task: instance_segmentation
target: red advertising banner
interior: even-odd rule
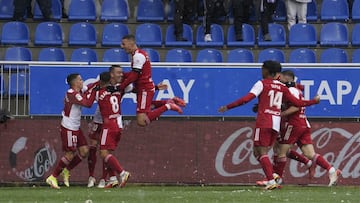
[[[114,153],[124,168],[132,173],[131,182],[144,183],[193,183],[216,184],[254,184],[256,180],[263,179],[263,172],[258,162],[252,154],[253,121],[199,121],[169,120],[161,119],[144,128],[138,127],[135,122],[125,120],[125,127],[118,148]],[[60,118],[36,118],[9,121],[7,127],[0,125],[0,183],[13,182],[36,182],[43,181],[52,171],[54,166],[62,155],[59,128]],[[323,155],[334,167],[342,170],[342,177],[339,184],[344,185],[360,185],[360,135],[359,124],[354,122],[312,122],[312,136],[316,152]],[[304,165],[293,160],[288,160],[283,180],[287,184],[328,184],[328,175],[324,169],[317,166],[315,176],[310,180],[308,176],[308,170]],[[83,160],[81,164],[71,171],[71,182],[87,182],[88,177],[87,160]],[[101,160],[99,156],[95,175],[99,177],[101,173]],[[83,121],[82,125],[85,133],[87,132],[87,121]]]

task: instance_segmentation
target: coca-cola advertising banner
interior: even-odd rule
[[[117,149],[114,153],[124,168],[132,173],[131,182],[142,183],[192,183],[217,184],[221,183],[228,184],[254,184],[256,180],[263,179],[263,172],[258,162],[252,154],[252,141],[254,121],[197,121],[181,119],[161,120],[155,121],[145,128],[138,127],[134,121],[126,120],[121,140]],[[41,118],[14,120],[9,121],[6,127],[0,124],[0,182],[36,182],[43,181],[53,170],[54,166],[62,155],[59,128],[60,118]],[[344,185],[360,185],[360,138],[359,123],[353,122],[325,122],[313,121],[312,126],[312,137],[316,152],[323,155],[334,167],[342,170],[342,175],[339,184]],[[285,184],[328,184],[328,174],[323,168],[316,167],[315,176],[309,179],[308,170],[304,165],[293,160],[289,160],[285,169],[284,180]],[[71,171],[71,182],[87,182],[88,177],[87,160],[85,159],[80,165]],[[96,171],[97,179],[101,174],[101,160],[99,156]],[[81,123],[86,134],[88,121]]]
[[[154,97],[155,100],[167,99],[178,96],[184,99],[187,103],[187,107],[184,111],[184,116],[218,116],[217,108],[233,101],[248,93],[257,80],[261,79],[260,64],[252,66],[235,66],[231,67],[225,66],[211,67],[195,67],[171,66],[165,67],[153,66],[153,79],[155,83],[163,82],[169,86],[167,90],[157,91]],[[302,68],[292,68],[296,75],[296,81],[304,86],[304,95],[305,99],[310,99],[317,94],[320,95],[321,100],[320,104],[308,107],[307,116],[312,117],[358,117],[359,113],[360,91],[359,74],[360,76],[360,68],[348,67],[310,67]],[[60,115],[63,107],[63,98],[68,86],[65,82],[67,74],[74,73],[80,73],[86,84],[90,83],[95,81],[99,73],[108,70],[108,67],[92,66],[58,66],[30,66],[30,115]],[[122,101],[122,113],[125,115],[135,115],[136,94],[126,94]],[[257,102],[256,99],[247,104],[248,108],[239,108],[226,112],[224,116],[240,116],[250,117],[254,115],[250,107]],[[84,109],[83,115],[92,115],[95,110],[95,106],[91,109]],[[176,115],[176,112],[169,111],[164,115]],[[284,69],[291,69],[284,64]],[[123,70],[129,71],[128,67]]]

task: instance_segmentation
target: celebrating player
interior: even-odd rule
[[[95,97],[96,91],[93,91],[95,84],[89,86],[88,90],[84,93],[81,92],[83,85],[83,81],[80,75],[76,73],[74,73],[67,76],[67,82],[71,88],[67,90],[64,101],[64,109],[62,113],[61,130],[61,134],[62,146],[64,153],[62,157],[59,161],[52,174],[46,179],[46,183],[48,183],[51,187],[57,189],[61,189],[58,185],[57,178],[65,168],[64,179],[64,184],[69,187],[69,176],[66,170],[71,170],[80,163],[82,159],[86,157],[88,153],[88,148],[86,140],[80,128],[81,114],[81,106],[89,107],[93,104]],[[78,153],[75,152],[78,150]]]
[[[300,100],[291,95],[288,88],[284,84],[277,80],[281,71],[281,66],[279,62],[269,60],[264,62],[262,66],[262,80],[256,82],[255,84],[247,95],[225,106],[221,106],[218,110],[219,112],[223,112],[241,105],[245,104],[256,97],[258,97],[259,102],[258,107],[258,111],[256,121],[256,127],[253,139],[254,143],[254,155],[260,163],[268,181],[265,189],[270,190],[275,189],[279,187],[273,175],[273,170],[271,162],[268,155],[269,150],[275,141],[280,128],[280,118],[281,108],[283,97],[297,106],[305,106],[318,103],[320,98],[318,96],[314,99],[309,101]]]
[[[309,123],[305,114],[305,107],[298,107],[294,106],[291,102],[286,103],[287,109],[281,113],[282,119],[285,123],[284,127],[281,131],[277,153],[277,157],[274,161],[274,172],[278,174],[281,178],[286,164],[286,156],[291,158],[295,158],[300,161],[310,165],[311,168],[310,162],[313,166],[318,165],[328,171],[329,178],[329,182],[328,186],[335,185],[341,173],[340,169],[336,169],[327,161],[321,155],[316,153],[313,146],[311,136],[311,128]],[[282,72],[280,79],[283,83],[287,84],[292,95],[299,99],[304,99],[301,90],[297,87],[295,81],[294,83],[295,76],[293,72],[288,70]],[[305,157],[292,150],[291,152],[290,149],[295,143],[299,146]]]
[[[100,111],[103,121],[103,126],[101,134],[100,143],[100,154],[105,163],[110,170],[120,175],[120,187],[124,187],[127,181],[130,176],[130,173],[124,170],[117,159],[111,152],[115,150],[119,141],[121,137],[121,131],[123,127],[122,120],[120,104],[121,99],[123,95],[123,92],[115,91],[113,87],[110,83],[110,72],[103,72],[100,76],[101,87],[97,94],[97,98]],[[109,183],[106,187],[115,187],[119,185],[118,181],[117,176],[111,176]]]
[[[176,111],[180,114],[183,112],[180,106],[184,107],[185,103],[181,98],[175,97],[169,100],[165,101],[165,100],[153,102],[153,99],[155,88],[151,75],[151,64],[148,56],[146,52],[138,48],[135,41],[135,37],[132,35],[127,35],[122,38],[121,48],[123,48],[127,54],[131,54],[132,58],[131,63],[131,71],[128,73],[126,73],[126,77],[120,86],[120,90],[124,90],[129,84],[134,83],[135,91],[137,95],[137,122],[139,126],[145,126],[157,118],[163,113],[168,110]],[[151,105],[155,105],[155,109],[151,110]]]

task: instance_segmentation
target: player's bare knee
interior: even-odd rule
[[[88,156],[89,150],[88,146],[83,146],[79,147],[79,154],[82,158],[86,158]]]
[[[107,150],[100,150],[100,155],[104,160],[109,153],[109,151]]]

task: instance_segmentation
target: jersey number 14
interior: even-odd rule
[[[271,107],[275,106],[277,109],[281,109],[282,102],[283,92],[276,91],[272,90],[270,90],[268,94],[268,96],[271,98],[269,99],[270,105],[269,103],[270,107]]]

